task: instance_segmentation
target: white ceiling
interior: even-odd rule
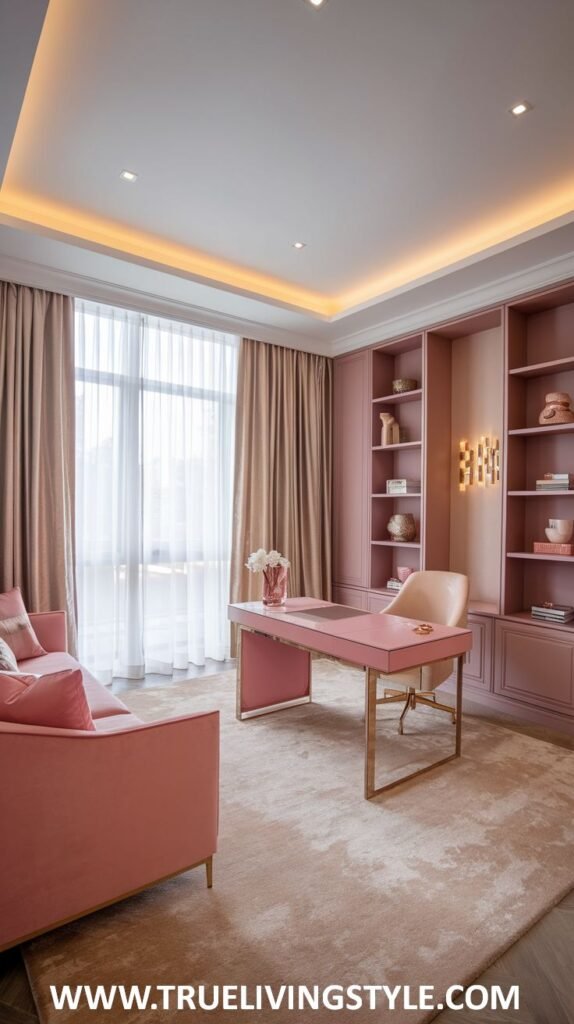
[[[0,197],[0,256],[64,269],[76,244],[84,250],[75,271],[89,279],[125,281],[127,260],[136,268],[137,290],[150,290],[142,264],[158,272],[156,288],[176,272],[186,302],[255,324],[333,342],[429,305],[573,252],[574,164],[573,0],[331,0],[319,11],[297,0],[51,0]],[[124,231],[154,241],[156,254],[123,245]],[[195,270],[174,266],[171,246],[200,260]],[[525,97],[535,107],[518,120],[507,113],[511,104]],[[138,182],[127,186],[118,176],[124,166],[139,172]],[[0,151],[15,123],[2,113]],[[20,41],[38,28],[10,24]],[[12,3],[0,0],[0,13],[7,28]],[[290,247],[295,238],[309,243],[301,253]],[[108,234],[97,237],[93,226],[102,223]],[[62,217],[42,218],[46,208]]]

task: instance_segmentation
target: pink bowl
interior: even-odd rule
[[[396,571],[398,579],[402,582],[405,582],[407,578],[411,575],[414,570],[409,567],[399,567],[398,565]]]

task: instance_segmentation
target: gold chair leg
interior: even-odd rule
[[[211,856],[205,861],[206,873],[207,888],[212,888],[213,882],[213,857]]]
[[[443,711],[451,715],[453,725],[456,724],[456,710],[450,706],[441,703],[435,700],[429,699],[418,694],[416,696],[416,703],[422,704],[431,708]]]
[[[414,699],[415,691],[413,687],[409,687],[407,694],[407,698],[402,712],[399,719],[398,731],[400,735],[403,735],[403,726],[404,720],[408,711],[414,707]]]
[[[377,698],[376,703],[377,705],[395,702],[399,702],[404,701],[406,693],[407,692],[403,690],[395,693],[395,695],[386,697]]]

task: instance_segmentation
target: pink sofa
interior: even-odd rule
[[[218,824],[219,717],[216,711],[145,724],[83,669],[83,678],[97,731],[89,732],[0,723],[0,950],[123,898],[164,879],[205,863],[208,883],[211,887],[212,856],[216,852]],[[66,651],[65,613],[51,612],[29,616],[40,642],[48,654],[19,663],[19,670],[39,674],[78,664]]]

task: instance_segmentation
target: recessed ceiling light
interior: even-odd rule
[[[519,116],[531,110],[533,106],[527,101],[521,101],[510,108],[510,112],[515,116]]]
[[[306,0],[307,4],[315,8],[318,8],[322,6],[326,3],[326,0]]]
[[[294,246],[292,247],[298,250],[302,250],[306,247],[306,243],[305,243],[301,241],[297,241],[291,244]]]
[[[120,176],[125,181],[132,183],[136,181],[138,177],[137,173],[126,169],[121,171]]]

